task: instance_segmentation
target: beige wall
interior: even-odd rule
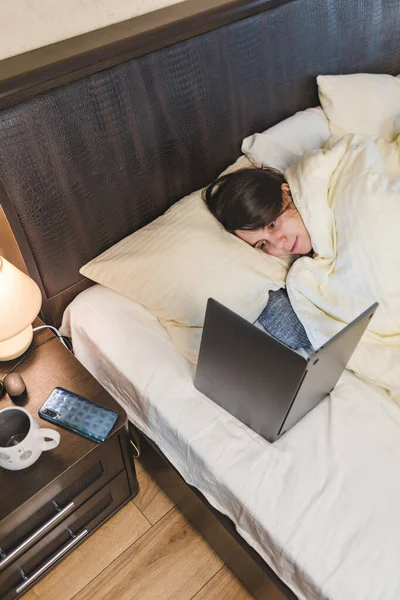
[[[183,0],[0,0],[0,59],[15,55],[35,48],[43,46],[146,13],[153,11],[168,5],[175,4]]]

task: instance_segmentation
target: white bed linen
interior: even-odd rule
[[[72,335],[76,356],[127,411],[130,420],[155,442],[188,482],[199,489],[214,507],[231,518],[242,536],[295,592],[301,599],[368,600],[398,600],[400,596],[400,468],[400,409],[388,399],[387,394],[346,372],[330,398],[323,402],[272,446],[193,388],[193,373],[189,362],[180,355],[155,317],[142,307],[106,288],[95,286],[76,297],[64,315],[63,332]]]

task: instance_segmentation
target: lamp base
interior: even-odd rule
[[[32,341],[33,335],[33,330],[32,325],[30,325],[21,332],[15,336],[6,341],[0,342],[0,361],[8,361],[17,358],[27,350]]]

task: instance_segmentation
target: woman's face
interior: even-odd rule
[[[312,249],[311,239],[302,219],[293,202],[290,207],[273,222],[263,228],[256,230],[236,230],[235,233],[238,237],[254,247],[260,249],[270,255],[278,257],[290,254],[303,255],[308,254]],[[289,191],[289,187],[286,183],[282,187],[284,192]]]

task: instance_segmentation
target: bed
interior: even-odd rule
[[[63,332],[72,336],[77,357],[124,407],[131,421],[153,441],[189,484],[199,490],[213,507],[229,517],[245,541],[258,552],[299,598],[398,598],[400,591],[400,578],[396,569],[400,556],[398,544],[400,522],[395,517],[400,496],[400,479],[395,477],[400,446],[400,412],[395,404],[388,401],[382,389],[372,388],[349,372],[345,372],[333,394],[277,442],[269,444],[196,390],[189,362],[181,356],[156,318],[139,305],[105,287],[97,285],[79,295],[67,309],[64,317]]]
[[[43,318],[59,326],[65,309],[90,283],[79,275],[79,267],[128,234],[153,220],[181,197],[206,184],[239,156],[242,139],[318,102],[314,76],[321,73],[375,72],[397,74],[400,70],[400,51],[396,35],[400,20],[396,2],[320,2],[316,0],[208,1],[201,6],[193,0],[55,46],[52,52],[37,51],[4,61],[0,84],[0,202],[30,274],[40,285],[43,296]],[[188,430],[166,420],[162,431],[146,420],[127,365],[115,385],[114,345],[101,339],[117,314],[96,286],[82,294],[67,314],[80,315],[73,335],[78,357],[124,405],[130,417],[162,455],[205,500],[207,520],[210,510],[229,533],[224,548],[207,536],[258,599],[268,597],[268,585],[260,579],[272,579],[286,598],[398,598],[400,590],[396,523],[394,517],[400,493],[395,479],[399,417],[377,391],[346,373],[335,393],[337,402],[324,402],[273,448],[247,431],[244,439],[241,425],[221,415],[216,407],[202,397],[200,411],[231,433],[238,457],[255,452],[254,469],[259,471],[269,503],[264,507],[255,493],[244,508],[242,495],[253,490],[230,473],[230,454],[222,452],[215,482],[208,467],[212,461],[200,435],[197,445],[187,445]],[[192,375],[186,362],[176,363],[184,390]],[[362,407],[367,403],[372,408],[359,436],[354,433],[354,423],[366,418]],[[358,398],[348,397],[349,376],[360,389]],[[343,467],[341,478],[326,478],[338,461]],[[299,448],[296,439],[305,427],[313,432]],[[173,351],[159,329],[160,344],[167,354]],[[173,450],[177,439],[183,444],[185,460]],[[125,338],[114,341],[118,346],[129,343],[129,327],[125,327]],[[160,354],[159,370],[165,369],[165,354]],[[87,316],[102,306],[101,312],[91,320]],[[161,387],[154,394],[169,399]],[[330,523],[333,504],[338,510]],[[364,552],[350,552],[354,544]],[[293,497],[301,499],[294,511]]]

